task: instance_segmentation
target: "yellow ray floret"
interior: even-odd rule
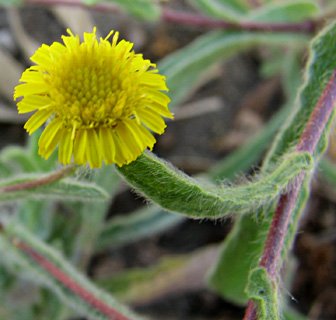
[[[95,28],[92,33],[84,33],[84,41],[80,42],[79,35],[74,35],[68,30],[69,36],[62,36],[63,43],[54,42],[51,46],[43,44],[30,59],[37,64],[25,70],[20,80],[22,83],[15,88],[14,98],[23,97],[18,106],[18,113],[35,112],[25,124],[25,129],[31,134],[50,119],[39,140],[39,154],[47,159],[59,145],[59,161],[64,164],[75,163],[83,165],[89,164],[91,168],[101,167],[103,159],[106,164],[115,163],[120,166],[132,162],[147,148],[152,149],[156,140],[151,131],[162,135],[166,126],[163,117],[174,118],[168,108],[169,98],[163,91],[167,91],[164,76],[158,74],[154,64],[132,51],[133,44],[124,40],[118,41],[118,33],[111,32],[106,38],[97,39]],[[113,35],[112,41],[107,40]]]

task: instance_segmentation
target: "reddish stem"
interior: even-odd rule
[[[307,33],[309,34],[314,32],[317,26],[316,22],[312,20],[307,20],[300,23],[269,23],[265,22],[261,23],[253,22],[240,22],[234,23],[222,20],[223,19],[213,19],[206,16],[187,12],[183,12],[167,9],[163,9],[162,14],[162,19],[167,22],[174,23],[196,27],[200,27],[210,29],[223,29],[227,30],[248,31],[256,31],[279,32],[283,32],[288,31],[292,32]]]
[[[268,274],[273,281],[276,281],[276,277],[279,267],[279,263],[284,244],[284,242],[288,227],[301,185],[305,176],[303,171],[297,178],[288,192],[280,197],[271,225],[260,262],[260,266],[266,269]],[[310,117],[296,148],[297,152],[309,152],[312,156],[316,147],[327,124],[336,104],[336,69],[332,75],[327,85],[319,99]],[[257,310],[251,301],[246,310],[244,320],[257,320]]]
[[[269,23],[265,22],[261,23],[253,22],[244,22],[234,23],[222,20],[223,19],[214,19],[203,15],[187,12],[183,12],[165,8],[162,9],[161,19],[166,22],[194,27],[197,27],[209,29],[218,29],[248,31],[287,32],[285,31],[291,32],[306,33],[310,34],[315,32],[318,24],[317,21],[312,20],[308,20],[298,23]],[[105,3],[99,3],[93,6],[88,7],[83,2],[76,0],[25,0],[25,4],[52,5],[61,5],[86,8],[98,11],[107,12],[118,12],[118,8],[115,4]]]
[[[15,239],[14,244],[23,251],[31,257],[39,266],[43,268],[51,275],[56,279],[65,287],[79,297],[88,304],[110,319],[117,320],[131,320],[119,312],[103,301],[98,298],[89,291],[76,282],[71,278],[64,272],[55,265],[49,261],[39,253],[37,252],[26,243],[25,243],[20,240]]]
[[[68,176],[74,172],[76,165],[69,165],[52,174],[46,176],[42,178],[34,180],[35,181],[28,181],[15,184],[3,187],[0,188],[0,193],[16,192],[19,191],[35,188],[50,184]]]

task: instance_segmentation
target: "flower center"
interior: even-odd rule
[[[125,60],[125,52],[118,52],[115,47],[107,46],[90,46],[83,42],[76,51],[66,51],[60,59],[56,59],[54,64],[50,69],[49,73],[45,74],[45,81],[50,87],[50,98],[52,102],[56,117],[61,117],[66,127],[77,128],[92,128],[100,126],[110,127],[115,126],[119,118],[131,117],[135,107],[141,103],[141,94],[138,89],[138,73],[132,65],[134,53],[127,52],[128,57]]]

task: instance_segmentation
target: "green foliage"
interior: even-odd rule
[[[181,216],[163,211],[159,206],[152,205],[138,210],[131,214],[125,217],[123,216],[116,217],[106,224],[104,226],[97,240],[96,248],[101,249],[123,245],[131,243],[143,238],[152,236],[160,232],[176,225],[185,219]]]
[[[0,0],[0,6],[9,7],[9,6],[22,4],[22,0]]]
[[[109,319],[111,318],[103,314],[91,305],[82,300],[81,297],[75,294],[74,289],[70,289],[52,275],[44,265],[40,264],[23,250],[18,245],[21,241],[30,248],[43,257],[51,264],[56,266],[61,272],[101,300],[111,306],[131,319],[141,319],[134,315],[125,307],[119,303],[111,296],[99,289],[69,264],[56,250],[42,242],[23,227],[17,224],[6,225],[6,232],[0,235],[0,247],[6,258],[4,262],[11,270],[15,270],[20,274],[27,276],[34,281],[50,288],[65,302],[84,315],[88,315],[91,319],[100,320]]]
[[[249,5],[248,1],[224,0],[189,0],[192,4],[205,14],[216,18],[236,22],[243,20],[252,21],[273,22],[271,23],[280,22],[298,22],[307,19],[312,18],[318,14],[319,10],[319,6],[313,1],[305,1],[301,0],[293,1],[282,1],[278,3],[273,3],[271,2],[258,8],[254,9]]]
[[[258,268],[251,270],[249,277],[248,284],[246,288],[247,295],[252,299],[253,299],[258,306],[258,320],[276,320],[280,318],[279,311],[277,308],[278,304],[278,292],[276,286],[278,285],[270,279],[265,269],[263,268]]]
[[[139,19],[143,20],[156,21],[159,19],[161,13],[160,8],[157,3],[157,0],[108,0],[108,2],[115,3],[128,13]],[[94,5],[102,1],[100,0],[82,0],[85,4],[90,5]]]
[[[249,49],[254,46],[261,45],[273,45],[278,46],[286,44],[305,44],[309,38],[305,35],[301,35],[292,33],[277,33],[277,34],[262,32],[252,32],[224,31],[214,31],[198,38],[189,45],[180,50],[173,53],[158,64],[160,70],[167,78],[167,85],[170,89],[169,94],[172,100],[170,106],[174,107],[184,99],[188,93],[198,85],[208,68],[226,60],[230,58],[235,54]]]
[[[293,145],[296,145],[320,95],[321,95],[330,77],[331,72],[335,69],[336,64],[333,58],[336,44],[332,39],[335,39],[336,33],[336,26],[332,25],[312,41],[310,59],[305,78],[306,82],[301,91],[298,101],[291,117],[285,122],[282,130],[275,141],[265,160],[261,169],[262,172],[269,172],[279,158],[291,150]],[[235,273],[236,268],[227,268],[227,264],[233,264],[236,259],[236,252],[244,251],[250,249],[249,253],[257,258],[260,257],[263,246],[267,233],[274,210],[274,202],[268,209],[263,211],[263,215],[270,218],[261,220],[261,223],[255,224],[252,218],[246,215],[240,218],[237,222],[228,238],[228,243],[224,243],[222,249],[220,258],[210,278],[210,283],[214,287],[226,298],[239,304],[243,304],[247,302],[247,297],[243,291],[251,268],[253,268],[255,261],[249,263],[240,265],[239,276]],[[287,236],[284,253],[290,248],[297,228],[297,223],[301,212],[309,193],[309,181],[310,177],[308,176],[300,190]],[[326,147],[328,127],[327,127],[322,136],[319,144],[315,151],[314,157],[316,165]],[[225,286],[227,279],[233,279],[230,287]],[[247,236],[243,236],[248,231]],[[234,253],[232,247],[236,250]],[[255,245],[257,242],[259,246]],[[239,287],[241,291],[237,290]]]
[[[254,252],[260,252],[263,248],[263,243],[259,241],[260,234],[262,231],[266,232],[266,230],[261,230],[257,219],[252,217],[249,215],[245,215],[236,220],[234,227],[222,244],[219,258],[209,276],[209,285],[223,296],[227,300],[232,302],[237,305],[245,306],[248,300],[248,297],[245,292],[245,288],[248,280],[249,272],[252,267],[256,266],[258,262],[258,258],[253,255]],[[235,262],[239,260],[239,264]]]
[[[90,184],[69,180],[62,180],[50,184],[27,189],[9,192],[4,192],[0,193],[0,201],[4,202],[14,200],[21,200],[27,198],[40,198],[44,197],[51,198],[61,198],[66,196],[69,199],[85,201],[96,200],[107,200],[107,194],[100,187]],[[28,175],[24,174],[25,175],[19,175],[13,178],[4,180],[0,183],[0,188],[3,188],[23,183],[33,182],[37,180],[45,178],[45,175],[33,174]]]
[[[150,153],[144,152],[138,159],[133,162],[118,169],[129,183],[146,196],[157,203],[162,207],[170,211],[184,214],[192,218],[217,218],[226,216],[236,212],[245,212],[252,208],[257,208],[264,204],[273,200],[280,195],[290,182],[293,179],[303,170],[310,170],[312,163],[312,159],[310,155],[306,153],[296,153],[290,154],[282,162],[271,174],[244,186],[222,188],[196,181]]]
[[[245,15],[243,14],[247,12],[248,7],[246,3],[242,3],[242,1],[228,0],[189,0],[189,2],[195,6],[205,14],[211,16],[215,18],[219,18],[226,19],[230,21],[237,21]]]
[[[49,182],[45,179],[55,174],[58,165],[56,152],[46,161],[39,156],[37,142],[41,132],[36,132],[31,136],[27,147],[8,146],[0,153],[0,202],[4,202],[3,213],[0,217],[0,253],[3,258],[0,262],[0,318],[27,320],[46,319],[65,320],[80,315],[94,319],[111,319],[74,291],[72,285],[65,285],[49,268],[53,265],[59,272],[92,295],[132,319],[140,319],[111,296],[85,277],[90,260],[96,253],[126,245],[157,234],[184,221],[185,216],[196,219],[223,218],[236,214],[235,225],[221,245],[218,259],[208,275],[208,284],[224,298],[243,307],[250,298],[258,305],[259,319],[280,319],[283,312],[286,319],[302,319],[288,308],[278,289],[282,284],[270,279],[266,271],[258,265],[277,201],[293,184],[303,171],[306,175],[295,204],[282,253],[281,262],[286,259],[286,254],[292,245],[302,210],[308,198],[311,175],[326,148],[330,120],[313,155],[295,152],[295,147],[336,65],[336,24],[331,24],[311,42],[310,58],[305,75],[305,82],[299,92],[299,97],[294,103],[301,81],[301,63],[303,50],[312,36],[298,32],[240,31],[215,31],[204,33],[186,46],[170,54],[158,63],[159,70],[166,75],[171,99],[171,108],[175,108],[190,96],[212,67],[252,48],[267,48],[272,55],[261,64],[261,73],[267,77],[280,74],[287,101],[258,134],[253,137],[240,148],[225,157],[200,177],[192,178],[149,152],[144,152],[136,161],[117,169],[109,165],[93,171],[75,169]],[[314,1],[259,1],[263,5],[256,7],[249,0],[188,0],[205,16],[243,25],[247,23],[265,25],[274,23],[291,24],[318,18],[321,7]],[[165,259],[148,268],[126,270],[97,280],[98,284],[127,301],[133,301],[150,295],[163,284],[169,283],[171,278],[187,274],[199,261],[191,254]],[[140,194],[159,205],[148,205],[127,215],[114,213],[111,219],[108,214],[111,203],[117,195],[122,177]],[[133,17],[148,21],[158,21],[163,11],[157,0],[108,0]],[[248,170],[259,161],[268,148],[267,153],[259,172],[242,185],[227,181]],[[336,186],[336,166],[323,158],[320,162],[321,174],[332,186]],[[28,286],[33,295],[20,301],[20,308],[11,300],[22,286]],[[17,0],[0,0],[2,6],[18,4]],[[87,5],[97,5],[97,0],[82,0]],[[45,264],[32,256],[32,251],[44,260]],[[280,131],[270,148],[268,143]],[[15,188],[31,183],[34,187]],[[5,189],[9,186],[15,187],[11,192]],[[76,172],[76,178],[67,177]]]
[[[164,289],[165,286],[169,285],[176,276],[180,277],[184,275],[184,270],[190,263],[191,256],[187,255],[185,256],[178,256],[166,257],[153,266],[145,268],[136,268],[130,269],[110,275],[109,277],[100,277],[97,281],[102,287],[117,296],[118,298],[128,302],[146,299],[150,300],[157,293]]]
[[[300,0],[298,1],[284,1],[277,3],[271,3],[260,8],[249,12],[246,18],[251,21],[276,22],[283,23],[294,22],[298,22],[303,20],[312,18],[319,13],[319,7],[316,2],[312,1],[304,1]]]
[[[319,164],[319,173],[327,183],[328,183],[334,188],[336,188],[336,166],[332,161],[325,158],[322,158]]]

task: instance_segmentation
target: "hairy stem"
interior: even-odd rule
[[[161,19],[165,22],[195,27],[210,29],[236,30],[253,31],[282,32],[294,32],[311,34],[315,32],[320,22],[313,20],[306,20],[299,23],[269,23],[265,22],[261,23],[255,22],[242,22],[234,23],[219,19],[214,19],[204,15],[163,8],[162,10]],[[118,8],[115,4],[105,3],[99,3],[93,6],[89,7],[82,2],[77,0],[25,0],[25,4],[52,5],[61,5],[77,7],[89,8],[93,10],[107,12],[118,12]]]
[[[74,173],[75,169],[76,169],[77,165],[70,165],[63,167],[63,168],[56,172],[39,179],[37,179],[33,181],[29,181],[18,183],[0,188],[0,193],[16,192],[19,191],[35,188],[39,187],[53,183]]]
[[[301,185],[305,176],[305,172],[301,172],[295,181],[288,192],[282,195],[279,200],[270,228],[264,249],[260,262],[260,267],[265,268],[272,281],[276,281],[276,276],[280,266],[279,265],[281,254],[284,246],[284,242],[288,227]],[[307,152],[313,155],[315,149],[335,107],[336,101],[336,71],[335,69],[327,85],[319,99],[313,111],[297,145],[296,150],[300,152]],[[244,320],[257,320],[257,311],[255,305],[250,301],[246,310]]]
[[[104,302],[83,287],[71,278],[54,264],[48,260],[42,255],[29,246],[30,245],[18,239],[14,239],[14,245],[23,251],[41,267],[44,269],[52,276],[56,279],[69,290],[79,297],[88,304],[94,308],[102,314],[106,316],[110,319],[117,320],[131,320],[122,314],[118,311],[114,309],[109,305]]]

